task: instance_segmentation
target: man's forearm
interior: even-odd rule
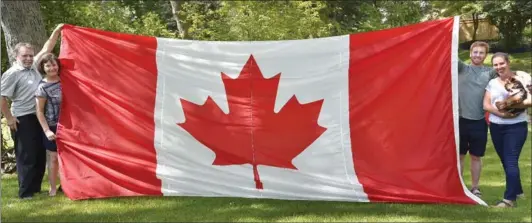
[[[12,119],[13,117],[10,110],[8,106],[7,99],[6,97],[2,96],[0,100],[1,111],[2,113],[6,118],[7,119]]]

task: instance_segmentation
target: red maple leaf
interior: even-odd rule
[[[225,114],[209,96],[203,105],[197,105],[181,98],[181,102],[186,119],[184,123],[177,124],[191,134],[194,138],[213,151],[217,155],[212,165],[239,165],[248,163],[253,165],[254,177],[257,189],[262,189],[262,183],[258,174],[257,165],[265,165],[282,168],[297,169],[292,163],[293,159],[303,151],[321,135],[327,129],[316,124],[324,99],[301,105],[294,94],[278,113],[274,113],[274,108],[279,81],[280,73],[269,79],[264,78],[252,54],[241,71],[239,78],[233,79],[222,72],[222,78],[226,91],[229,108],[229,114]]]

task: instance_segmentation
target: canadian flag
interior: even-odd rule
[[[373,32],[314,39],[282,41],[228,42],[183,40],[130,35],[68,25],[63,27],[60,58],[62,66],[63,101],[58,130],[58,142],[63,188],[69,199],[81,199],[123,196],[189,196],[267,198],[294,200],[329,200],[334,201],[486,204],[467,190],[460,175],[458,160],[457,55],[459,18],[455,17]]]

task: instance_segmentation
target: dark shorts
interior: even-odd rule
[[[50,141],[43,132],[43,144],[47,151],[57,152],[57,149],[56,140]],[[57,126],[49,126],[50,130],[55,133],[56,133]]]
[[[485,153],[488,135],[488,126],[485,119],[475,120],[460,118],[459,121],[459,138],[460,154],[463,155],[469,153],[474,156],[483,157]]]

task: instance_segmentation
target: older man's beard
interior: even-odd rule
[[[31,67],[33,63],[33,61],[22,61],[21,65],[27,68]]]

